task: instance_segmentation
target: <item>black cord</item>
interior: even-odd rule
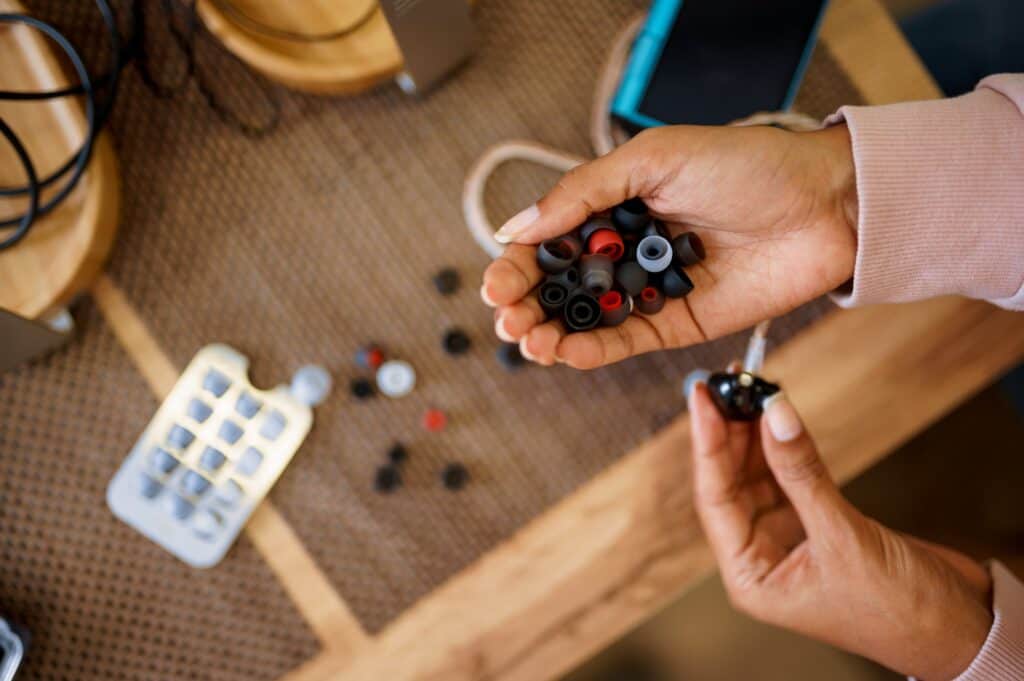
[[[36,219],[54,210],[77,186],[90,160],[96,138],[109,119],[115,102],[123,68],[133,60],[146,86],[158,97],[168,98],[183,90],[191,79],[195,78],[199,92],[222,121],[250,137],[261,137],[277,127],[280,116],[280,103],[266,86],[262,88],[271,108],[268,120],[257,124],[245,122],[218,97],[217,91],[198,68],[196,53],[196,39],[200,29],[195,0],[188,0],[184,30],[174,20],[175,10],[173,0],[160,0],[174,42],[186,61],[184,73],[174,82],[167,84],[156,78],[151,68],[147,44],[146,13],[153,0],[132,0],[129,6],[132,34],[125,45],[109,0],[95,0],[108,33],[111,52],[109,71],[91,78],[81,56],[62,33],[50,24],[25,14],[0,13],[0,23],[18,23],[34,27],[55,42],[66,54],[79,78],[79,84],[42,92],[0,91],[0,101],[35,102],[70,96],[84,96],[87,127],[85,138],[79,150],[48,176],[40,179],[23,144],[14,131],[0,117],[0,132],[11,144],[26,170],[27,182],[23,186],[0,187],[0,197],[28,196],[28,209],[20,215],[0,219],[0,229],[17,226],[14,232],[0,241],[0,251],[12,246],[25,237]],[[40,204],[41,192],[71,173],[65,184],[44,203]],[[368,13],[345,31],[351,32],[367,21],[376,7],[375,3]],[[105,89],[106,95],[98,106],[96,92]],[[335,32],[339,38],[344,32]]]
[[[232,0],[212,0],[213,4],[230,19],[245,29],[251,32],[286,41],[311,43],[333,41],[349,35],[360,29],[371,19],[378,9],[378,3],[374,0],[370,1],[366,10],[356,20],[340,29],[323,33],[308,33],[279,28],[259,21],[239,8]]]
[[[168,26],[178,50],[185,57],[186,67],[180,79],[169,85],[161,82],[154,76],[150,66],[149,54],[146,48],[148,32],[146,25],[146,16],[153,3],[146,0],[133,0],[128,5],[129,25],[133,28],[130,37],[121,48],[120,65],[121,70],[133,60],[148,88],[158,97],[167,98],[174,96],[186,86],[194,71],[194,52],[193,48],[196,29],[197,16],[194,11],[189,11],[185,30],[180,29],[173,21],[168,21]],[[15,101],[42,101],[61,97],[83,95],[85,90],[80,83],[56,90],[23,92],[3,91],[0,95],[0,100]],[[93,77],[93,85],[96,90],[107,87],[112,79],[112,71]],[[174,13],[172,0],[161,0],[161,6],[166,17],[171,18]]]
[[[28,208],[21,218],[17,229],[10,235],[0,242],[0,251],[8,248],[20,241],[29,232],[36,217],[39,206],[39,198],[40,190],[36,170],[28,153],[21,141],[4,120],[0,117],[0,132],[9,142],[19,159],[26,173],[27,185],[30,189],[28,196],[29,203]]]
[[[52,173],[39,181],[40,187],[44,189],[57,182],[72,169],[72,178],[57,195],[41,207],[39,215],[45,215],[73,189],[88,162],[96,134],[106,123],[115,101],[122,66],[121,39],[114,15],[107,0],[96,0],[109,34],[112,51],[108,95],[96,113],[94,89],[89,75],[79,54],[66,38],[50,24],[27,15],[10,13],[0,14],[0,23],[22,23],[33,27],[49,36],[67,54],[79,76],[80,84],[87,101],[87,118],[89,122],[89,132],[81,148]],[[16,187],[0,187],[0,196],[21,196],[27,194],[30,189],[26,186]],[[27,93],[0,91],[0,100],[26,101],[23,97]],[[0,222],[0,228],[16,223],[17,219]],[[88,112],[93,109],[92,115]]]
[[[47,201],[39,206],[37,210],[30,205],[30,210],[21,215],[0,220],[0,228],[20,225],[13,236],[20,240],[31,226],[32,220],[25,221],[31,215],[32,219],[46,214],[59,204],[76,186],[87,166],[98,130],[98,120],[92,83],[88,72],[78,52],[63,35],[51,25],[27,15],[4,13],[0,15],[0,23],[19,23],[31,26],[44,33],[60,46],[71,62],[85,91],[86,98],[85,111],[87,126],[85,139],[78,153],[72,157],[63,172],[50,176],[59,178],[67,169],[71,169],[71,175],[63,187]],[[38,180],[31,180],[24,187],[5,188],[0,194],[9,196],[38,194],[39,190],[46,186],[46,181]],[[0,249],[14,245],[10,237],[0,244]],[[111,84],[111,100],[116,91],[116,75]],[[97,0],[98,4],[104,5],[109,10],[106,0]]]

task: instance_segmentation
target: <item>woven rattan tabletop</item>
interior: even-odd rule
[[[629,584],[630,559],[608,565],[614,575],[577,564],[588,586],[574,591],[573,580],[554,582],[565,599],[550,602],[542,580],[520,580],[536,527],[584,547],[595,529],[574,509],[596,489],[615,485],[630,494],[629,469],[681,410],[678,381],[691,367],[719,365],[741,353],[744,337],[731,337],[698,348],[642,357],[596,372],[533,368],[507,374],[495,359],[490,313],[477,301],[475,284],[487,261],[463,225],[458,199],[465,170],[486,146],[516,136],[587,155],[586,125],[592,85],[608,41],[641,4],[609,0],[550,3],[489,0],[476,9],[482,49],[470,65],[427,99],[409,99],[392,86],[352,99],[325,99],[273,90],[282,107],[279,127],[255,140],[226,125],[193,86],[174,99],[159,99],[130,71],[111,126],[124,176],[123,225],[106,275],[77,313],[83,333],[68,350],[0,378],[0,453],[5,467],[0,522],[5,549],[0,572],[0,604],[37,633],[29,678],[111,679],[198,678],[296,679],[539,678],[557,674],[708,569],[698,534],[689,548],[674,542],[661,548],[692,561],[669,581],[665,594],[619,613],[617,595]],[[327,365],[341,389],[317,411],[315,429],[223,564],[207,572],[192,572],[116,522],[103,505],[102,489],[180,370],[199,347],[214,341],[230,343],[251,357],[256,385],[282,383],[300,363]],[[930,82],[874,0],[836,0],[796,105],[810,115],[824,116],[840,105],[933,94]],[[352,359],[359,346],[371,341],[414,364],[421,380],[413,396],[354,401],[344,388],[360,374]],[[259,114],[264,94],[228,53],[201,39],[197,66],[230,107]],[[529,203],[554,178],[511,164],[492,180],[487,203],[496,221]],[[101,50],[88,1],[28,3],[81,41]],[[397,440],[411,453],[401,492],[385,496],[373,492],[373,472]],[[896,74],[890,81],[851,69],[851,50],[868,36],[888,52]],[[834,315],[820,300],[780,320],[771,338],[776,345]],[[457,494],[437,482],[438,468],[451,459],[467,464],[473,482]],[[437,295],[429,280],[443,266],[457,267],[466,286],[451,298]],[[451,358],[440,347],[443,332],[454,325],[468,332],[474,345],[467,355]],[[424,433],[418,419],[427,407],[443,408],[451,419],[443,434]],[[494,620],[460,620],[461,607],[489,610],[481,590],[495,598]],[[567,641],[558,638],[574,611],[590,623]],[[664,541],[658,527],[639,530],[634,540]],[[589,609],[601,601],[614,606],[605,617]],[[684,418],[665,430],[678,440]]]

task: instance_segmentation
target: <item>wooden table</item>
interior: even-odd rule
[[[538,681],[556,678],[660,609],[715,569],[691,507],[688,422],[684,416],[406,611],[375,637],[367,635],[282,516],[267,502],[260,507],[245,530],[322,644],[322,652],[281,681],[479,680]],[[977,302],[947,298],[894,308],[886,306],[833,312],[770,356],[766,372],[782,380],[818,442],[832,471],[841,481],[857,474],[992,381],[1024,356],[1024,325],[1020,316]],[[939,97],[936,87],[877,0],[833,0],[821,37],[869,103]],[[169,391],[178,372],[112,280],[102,277],[92,292],[104,315],[158,397]]]

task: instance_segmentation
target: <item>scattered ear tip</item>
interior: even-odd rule
[[[695,390],[701,385],[706,385],[710,372],[705,369],[695,369],[686,376],[683,383],[683,395],[687,402],[691,400]]]

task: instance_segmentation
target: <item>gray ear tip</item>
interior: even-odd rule
[[[596,216],[588,219],[579,229],[579,236],[582,244],[586,244],[594,233],[602,229],[615,230],[615,225],[610,219],[600,216]]]
[[[581,262],[580,273],[583,287],[596,296],[602,296],[610,290],[614,281],[614,264],[608,256],[597,254],[583,255]]]
[[[673,255],[670,242],[662,236],[656,235],[651,235],[644,238],[638,243],[636,256],[637,261],[646,271],[653,273],[661,272],[668,268],[672,261]]]
[[[620,264],[615,273],[616,281],[623,289],[626,293],[632,296],[638,295],[648,282],[648,272],[638,263],[634,261],[629,261]]]
[[[570,234],[552,238],[544,241],[538,246],[536,258],[537,263],[541,270],[548,274],[557,274],[571,267],[579,258],[582,253],[582,244],[576,236]]]

